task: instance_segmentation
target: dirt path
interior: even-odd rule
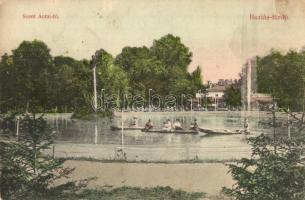
[[[89,183],[89,188],[100,187],[105,185],[109,185],[114,187],[127,186],[149,187],[156,186],[170,186],[176,189],[182,189],[188,191],[194,191],[205,192],[211,195],[217,195],[223,186],[231,186],[233,182],[229,173],[227,175],[228,168],[224,165],[220,163],[187,164],[161,164],[129,163],[106,163],[87,161],[75,161],[71,160],[64,163],[67,166],[76,168],[71,177],[74,180],[78,180],[90,177],[96,177],[98,179]]]

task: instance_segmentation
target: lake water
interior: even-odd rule
[[[260,121],[267,121],[270,116],[262,112],[251,112],[251,115],[244,112],[145,112],[125,112],[123,113],[116,113],[112,119],[108,118],[99,118],[90,121],[78,120],[71,120],[69,117],[60,115],[51,115],[47,117],[50,123],[57,131],[57,138],[55,146],[55,156],[62,157],[90,157],[98,159],[118,159],[156,161],[172,161],[196,159],[217,160],[227,160],[250,156],[250,147],[246,142],[246,138],[254,135],[230,135],[214,136],[175,134],[147,133],[139,131],[114,131],[110,130],[110,125],[121,125],[122,114],[125,127],[129,124],[133,117],[137,117],[139,122],[139,126],[144,126],[147,120],[151,119],[155,127],[162,126],[163,122],[168,119],[172,121],[178,119],[181,121],[184,128],[188,128],[191,122],[196,118],[199,126],[206,128],[217,128],[233,130],[242,129],[245,117],[248,116],[250,123],[250,129],[255,136],[263,132],[271,135],[272,129],[262,125]],[[281,134],[286,134],[286,130],[280,129]],[[281,114],[281,118],[285,119],[285,115]]]

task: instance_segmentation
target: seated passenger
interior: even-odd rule
[[[250,133],[249,124],[249,119],[247,118],[245,118],[244,123],[244,131],[246,134]]]
[[[164,121],[164,125],[162,129],[163,130],[170,131],[172,128],[172,124],[169,118],[165,123]]]
[[[138,127],[138,118],[137,117],[133,117],[133,119],[130,125],[130,127]]]
[[[173,127],[175,130],[182,130],[182,127],[179,119],[178,119],[174,122]]]

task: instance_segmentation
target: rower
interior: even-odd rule
[[[197,118],[196,120],[195,118],[193,123],[191,123],[191,128],[189,129],[194,130],[198,130],[198,127],[199,129],[197,122]]]
[[[147,123],[145,124],[145,128],[143,129],[148,130],[153,128],[153,125],[150,119],[149,119]]]
[[[173,128],[176,130],[182,130],[182,127],[179,119],[176,119],[176,120],[173,125]]]

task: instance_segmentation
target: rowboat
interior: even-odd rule
[[[158,133],[173,134],[198,134],[199,132],[195,130],[171,130],[155,129],[142,129],[142,132],[154,133]]]
[[[205,133],[207,134],[205,135],[230,135],[241,134],[245,131],[243,130],[234,130],[234,131],[226,129],[213,129],[203,128],[199,128],[199,131]]]
[[[134,127],[130,126],[132,127],[123,127],[123,129],[128,131],[128,130],[132,131],[133,130],[141,130],[145,127]],[[114,131],[117,130],[122,130],[122,127],[116,126],[110,126],[110,129]]]

